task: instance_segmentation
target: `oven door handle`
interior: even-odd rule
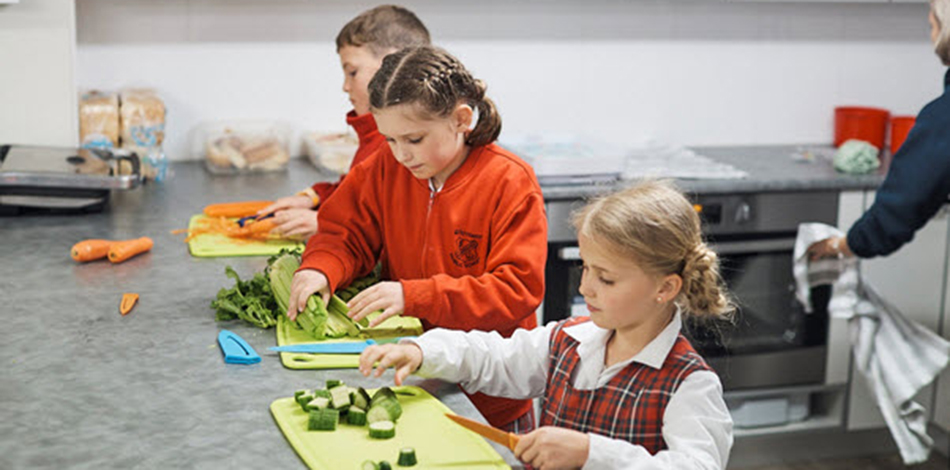
[[[789,251],[794,251],[795,238],[783,238],[781,239],[760,240],[738,241],[715,243],[710,243],[709,247],[719,255],[728,255],[754,253]]]
[[[713,243],[709,245],[717,254],[724,255],[751,253],[774,252],[794,250],[795,239],[791,238],[783,238],[781,239],[740,241]],[[558,259],[565,261],[580,261],[580,256],[579,247],[571,246],[558,249]]]
[[[563,247],[558,250],[558,259],[565,261],[577,261],[581,260],[579,249],[579,247],[575,246],[568,247]]]

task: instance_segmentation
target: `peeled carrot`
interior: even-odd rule
[[[268,238],[271,231],[276,227],[276,223],[271,219],[260,221],[256,221],[246,225],[229,236],[236,238]]]
[[[108,258],[113,263],[119,263],[137,255],[149,251],[153,246],[153,240],[148,237],[142,237],[137,239],[115,242],[111,245],[108,251]]]
[[[125,315],[131,311],[137,303],[139,295],[135,293],[125,293],[122,297],[119,308],[121,315]]]
[[[209,217],[223,217],[240,218],[255,215],[260,210],[273,203],[273,201],[245,201],[241,202],[223,203],[209,205],[204,208],[203,213]]]
[[[113,241],[100,239],[89,239],[77,243],[70,249],[70,254],[73,259],[78,262],[87,262],[103,258],[107,256],[110,247]]]

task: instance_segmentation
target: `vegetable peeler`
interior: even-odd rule
[[[259,217],[255,215],[249,216],[244,217],[239,219],[237,222],[238,225],[243,228],[248,221],[258,221],[273,217],[275,213],[271,213],[266,215]]]
[[[254,364],[260,362],[261,358],[249,344],[242,338],[238,335],[227,330],[222,330],[218,336],[218,344],[225,356],[225,363],[244,364]]]

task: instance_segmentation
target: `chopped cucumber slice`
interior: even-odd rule
[[[363,426],[367,424],[367,419],[366,412],[362,409],[351,405],[347,414],[347,422],[352,425]]]
[[[378,470],[378,465],[374,462],[370,460],[367,460],[363,462],[361,466],[361,470]]]
[[[377,439],[387,439],[395,437],[395,424],[391,421],[380,421],[378,422],[374,422],[369,425],[369,437]]]
[[[398,459],[397,464],[399,466],[407,467],[416,465],[417,461],[416,454],[414,448],[410,447],[405,447],[400,450]]]
[[[348,388],[343,386],[338,386],[330,389],[332,407],[336,409],[340,409],[351,405],[350,394]]]
[[[330,401],[326,398],[321,397],[317,397],[310,401],[307,405],[307,411],[319,409],[324,409],[329,407],[329,403]]]
[[[335,431],[339,417],[339,411],[332,409],[326,408],[324,409],[318,409],[310,411],[308,426],[308,430],[313,431]]]
[[[392,465],[387,461],[380,461],[378,464],[378,470],[392,470]]]
[[[330,379],[326,381],[326,388],[329,390],[339,386],[344,385],[344,383],[342,380],[334,379]]]

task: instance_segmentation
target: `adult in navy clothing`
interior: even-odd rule
[[[948,199],[950,192],[950,70],[944,80],[944,93],[922,109],[905,141],[893,158],[888,174],[878,190],[873,206],[849,229],[846,237],[833,237],[813,244],[809,249],[812,258],[843,256],[855,256],[866,258],[889,255],[911,240],[917,230],[924,226]],[[950,66],[950,0],[931,0],[929,19],[931,27],[931,39],[943,64]]]

